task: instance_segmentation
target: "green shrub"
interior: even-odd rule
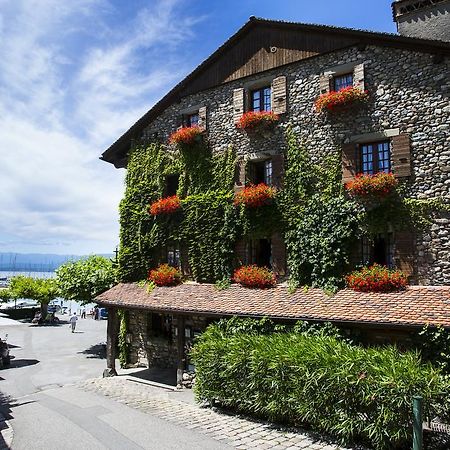
[[[251,333],[227,333],[222,326],[212,325],[198,340],[192,351],[197,373],[195,391],[198,400],[219,401],[225,406],[272,420],[312,426],[316,430],[333,434],[344,443],[359,441],[377,448],[387,448],[409,443],[411,436],[411,400],[413,395],[420,393],[429,407],[434,408],[442,404],[449,388],[438,370],[427,364],[422,364],[417,353],[409,352],[401,353],[394,347],[379,349],[356,347],[323,333],[294,332],[265,334]]]

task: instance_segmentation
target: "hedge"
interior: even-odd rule
[[[441,375],[440,371],[429,364],[423,364],[416,352],[401,352],[393,346],[380,349],[354,346],[326,334],[297,333],[293,332],[263,335],[256,333],[241,333],[227,334],[220,325],[211,325],[198,340],[191,354],[196,366],[196,381],[195,390],[197,401],[218,401],[223,405],[247,413],[275,421],[304,426],[308,425],[318,431],[332,434],[343,444],[358,442],[377,448],[391,448],[410,443],[412,434],[411,417],[412,396],[421,393],[432,415],[437,404],[441,406],[450,392],[449,384]]]

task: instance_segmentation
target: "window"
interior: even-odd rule
[[[174,174],[166,176],[165,181],[165,185],[164,196],[167,197],[176,195],[178,190],[179,184],[179,175],[177,174]]]
[[[353,74],[351,73],[347,73],[349,74],[337,75],[333,77],[334,91],[339,91],[345,88],[354,86],[353,85]]]
[[[167,248],[167,261],[168,265],[175,267],[180,267],[180,250],[177,246],[173,245],[168,245]]]
[[[256,239],[248,242],[247,251],[247,259],[249,264],[255,264],[259,266],[264,266],[270,269],[272,268],[272,251],[271,244],[270,240],[266,239]]]
[[[149,313],[147,316],[147,335],[153,337],[157,337],[167,339],[170,344],[173,340],[172,331],[172,316],[155,313]]]
[[[249,171],[249,179],[252,184],[257,184],[264,183],[268,185],[273,185],[273,166],[272,159],[267,160],[250,162],[248,165]]]
[[[198,112],[194,112],[196,113],[186,115],[185,118],[184,125],[188,127],[198,126],[199,120],[199,114]]]
[[[364,238],[362,241],[362,259],[361,264],[368,265],[375,263],[392,268],[394,265],[393,244],[392,233],[377,234],[373,239]]]
[[[271,111],[271,87],[265,87],[258,89],[250,91],[250,110],[256,112],[267,111]]]
[[[391,170],[390,157],[390,141],[383,141],[376,143],[363,144],[360,146],[361,154],[361,172],[364,174],[373,174],[381,172],[387,173]]]

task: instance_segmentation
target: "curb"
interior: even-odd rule
[[[1,439],[5,442],[0,442],[0,450],[8,450],[11,448],[12,440],[13,442],[14,433],[13,429],[9,421],[5,419],[5,418],[0,412],[0,436],[3,438]]]

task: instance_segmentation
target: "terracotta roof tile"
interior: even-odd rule
[[[211,284],[184,284],[172,288],[157,287],[150,293],[136,284],[119,284],[95,299],[103,305],[143,309],[158,311],[227,316],[236,315],[256,317],[268,316],[273,318],[362,323],[390,325],[421,326],[427,323],[450,327],[450,287],[414,286],[399,292],[386,294],[370,293],[358,293],[348,289],[341,290],[332,296],[328,296],[320,289],[298,290],[292,295],[284,285],[265,290],[244,288],[235,284],[224,290],[218,290]]]

